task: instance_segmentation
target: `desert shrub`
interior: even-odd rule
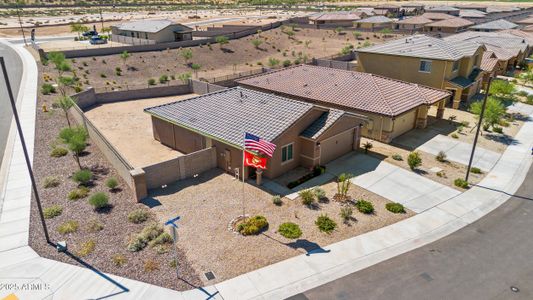
[[[149,246],[152,247],[159,245],[169,244],[173,242],[173,240],[169,233],[164,232],[162,233],[154,239],[149,242]]]
[[[55,176],[48,176],[44,178],[43,187],[46,188],[51,188],[59,186],[60,184],[61,183],[59,178]]]
[[[436,173],[437,176],[442,178],[446,178],[446,175],[444,171],[440,171]]]
[[[370,214],[374,212],[374,208],[371,202],[364,200],[361,199],[357,201],[356,206],[359,212],[366,214]]]
[[[77,252],[77,255],[80,257],[84,257],[92,253],[94,250],[96,246],[96,242],[93,240],[89,240],[83,243],[82,244],[80,248]]]
[[[246,219],[246,220],[239,224],[237,230],[243,235],[254,235],[258,234],[269,226],[266,218],[263,216],[258,215]]]
[[[301,190],[298,194],[300,197],[303,204],[309,206],[313,204],[315,200],[315,197],[313,191],[310,189],[304,189],[306,190]]]
[[[77,171],[73,174],[72,179],[73,180],[79,184],[82,185],[86,186],[92,179],[93,175],[91,171],[86,169],[85,169]]]
[[[100,75],[101,78],[107,78],[106,74],[102,73]]]
[[[278,232],[283,236],[290,239],[294,239],[299,238],[302,234],[302,232],[300,228],[297,224],[291,222],[287,222],[281,224],[278,229]]]
[[[116,254],[111,257],[112,261],[115,266],[120,267],[124,266],[127,262],[127,261],[126,257],[122,254]]]
[[[156,245],[154,248],[157,254],[163,254],[168,253],[171,249],[170,245],[168,244],[164,244],[162,245]]]
[[[108,195],[102,192],[99,192],[94,194],[89,198],[89,203],[96,209],[100,209],[104,208],[108,206]]]
[[[50,153],[50,156],[58,158],[58,157],[62,157],[68,154],[68,150],[62,147],[54,147]]]
[[[136,252],[140,251],[146,247],[147,243],[140,235],[135,235],[131,237],[127,244],[127,250],[131,252]]]
[[[56,89],[53,85],[48,83],[44,83],[41,88],[41,93],[44,95],[48,95],[52,93],[56,93]]]
[[[87,224],[87,230],[90,232],[94,232],[92,233],[98,232],[104,229],[104,225],[97,219],[91,219]]]
[[[520,91],[519,91],[516,93],[518,96],[527,97],[528,95],[527,91],[522,90]]]
[[[154,260],[148,259],[150,260],[146,260],[144,264],[144,271],[147,272],[152,272],[158,270],[159,270],[159,264]]]
[[[282,201],[280,195],[276,195],[272,197],[272,200],[273,204],[278,205],[276,206],[281,206],[283,202]]]
[[[321,232],[324,232],[329,234],[335,229],[337,225],[335,221],[334,221],[326,215],[328,214],[324,214],[319,216],[315,222],[315,224]]]
[[[287,59],[288,60],[284,60],[283,63],[283,67],[287,67],[291,66],[292,62],[291,61]]]
[[[351,207],[345,206],[346,207],[342,207],[340,211],[340,216],[343,221],[344,222],[346,223],[351,220],[353,214],[353,210]]]
[[[468,188],[468,182],[466,180],[459,178],[458,178],[454,180],[454,185],[461,188],[465,189]]]
[[[176,259],[172,259],[169,263],[168,265],[170,266],[168,267],[175,268],[177,267],[177,263]]]
[[[137,224],[141,223],[149,219],[150,214],[147,210],[141,209],[136,209],[128,214],[128,220],[133,223]]]
[[[143,228],[143,229],[139,235],[139,237],[143,239],[144,241],[149,242],[155,239],[159,236],[164,232],[163,228],[158,224],[156,223],[152,223]]]
[[[87,188],[83,186],[80,187],[73,190],[68,193],[67,198],[70,200],[78,200],[84,198],[88,196],[90,190]]]
[[[392,158],[397,161],[402,161],[403,159],[401,155],[399,154],[394,154],[393,153]]]
[[[152,78],[150,78],[150,80],[149,78],[147,82],[148,84],[149,85],[155,85],[156,84],[156,80]]]
[[[58,226],[57,231],[61,234],[63,235],[76,232],[78,230],[79,224],[77,221],[73,220],[68,220],[70,221],[67,221]]]
[[[367,143],[366,141],[363,145],[363,147],[365,151],[365,153],[368,153],[368,149],[369,151],[372,147],[373,149],[373,145],[372,143],[367,141]]]
[[[470,169],[472,173],[477,174],[482,174],[482,173],[481,169],[476,167],[473,167]]]
[[[348,173],[343,173],[338,176],[337,181],[337,195],[336,195],[338,199],[345,200],[348,198],[348,192],[351,185],[351,178],[353,178],[353,175]]]
[[[503,128],[498,126],[494,126],[493,129],[494,132],[501,134],[503,133]]]
[[[419,153],[415,151],[416,152],[411,152],[408,157],[408,159],[407,161],[409,166],[411,170],[413,170],[420,166],[422,164],[422,160]]]
[[[443,151],[439,151],[436,157],[436,160],[440,162],[446,162],[447,158],[447,156],[445,152]]]
[[[169,81],[168,79],[168,75],[164,74],[165,75],[161,75],[159,78],[159,82],[162,84],[163,84]]]
[[[455,133],[452,133],[451,136],[452,138],[457,139],[460,137]]]
[[[45,220],[46,219],[51,219],[58,216],[62,214],[63,209],[61,205],[56,205],[58,204],[45,208],[44,208],[43,212]]]
[[[115,190],[117,188],[118,184],[118,180],[116,178],[112,177],[108,179],[107,179],[105,183],[106,186],[111,190]]]
[[[387,203],[385,207],[386,207],[387,210],[393,213],[405,213],[405,209],[403,205],[399,203]]]
[[[321,200],[326,198],[326,193],[323,188],[318,187],[314,187],[312,191],[317,200]]]

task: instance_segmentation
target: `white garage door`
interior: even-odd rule
[[[352,129],[335,136],[322,141],[320,145],[321,149],[321,156],[320,163],[323,165],[328,162],[337,158],[351,151],[352,151],[354,140],[354,134],[355,130]]]
[[[415,127],[416,111],[417,110],[413,110],[413,111],[403,115],[398,118],[394,121],[394,127],[392,139],[414,128]]]

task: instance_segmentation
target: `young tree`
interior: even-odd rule
[[[251,40],[251,42],[256,49],[259,49],[259,46],[264,42],[260,39],[255,39]]]
[[[87,142],[88,134],[84,127],[79,126],[72,128],[68,127],[61,129],[59,136],[63,142],[67,145],[80,169],[81,171],[82,167],[80,161],[80,156],[87,147]]]
[[[186,84],[188,83],[190,78],[191,78],[191,73],[189,72],[184,72],[186,73],[182,73],[178,75],[178,79],[182,81],[185,85]]]
[[[483,118],[483,125],[486,127],[492,126],[493,127],[499,123],[501,119],[506,113],[506,109],[502,103],[495,97],[489,96],[486,105]],[[480,115],[483,101],[477,101],[472,103],[470,107],[470,112],[476,115],[478,119]]]
[[[512,95],[516,90],[516,89],[515,85],[505,80],[493,80],[491,83],[489,93],[497,96],[504,97],[508,97]]]
[[[407,161],[409,166],[411,170],[414,170],[422,164],[422,158],[421,158],[419,153],[415,151],[416,152],[411,152],[408,157],[408,159]]]
[[[280,63],[280,60],[272,57],[268,59],[268,65],[273,68],[277,67]]]
[[[82,25],[78,23],[72,23],[74,24],[70,24],[70,28],[71,32],[77,33],[78,37],[78,39],[81,37],[80,34],[82,31],[81,29]]]
[[[355,31],[352,33],[355,39],[358,40],[361,38],[362,34],[362,33],[358,31]]]
[[[192,59],[193,55],[192,50],[188,48],[187,49],[183,49],[181,52],[181,56],[185,59],[186,64],[188,65],[190,60]]]
[[[68,87],[72,87],[75,85],[76,81],[74,77],[66,76],[59,76],[56,81],[58,85],[59,90],[61,95],[64,96],[66,95],[66,88]]]
[[[198,78],[198,72],[201,68],[201,65],[196,63],[192,63],[191,65],[191,69],[194,71],[195,77],[196,78]]]
[[[71,128],[71,124],[69,119],[68,110],[74,105],[74,101],[71,97],[67,96],[61,96],[63,97],[59,97],[56,102],[57,106],[63,110],[65,114],[65,115],[69,128]]]
[[[128,52],[129,51],[124,51],[120,54],[120,58],[123,60],[123,64],[126,66],[127,59],[131,56]]]
[[[218,43],[220,48],[222,49],[223,45],[228,44],[229,42],[229,38],[226,36],[221,35],[223,36],[217,36],[215,39],[216,42]]]
[[[347,194],[349,190],[351,183],[351,181],[349,181],[353,178],[353,174],[343,173],[338,176],[337,181],[337,194],[343,198],[343,199],[347,199]]]

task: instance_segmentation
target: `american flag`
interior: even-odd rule
[[[272,157],[276,147],[276,145],[249,133],[245,133],[245,150],[259,151],[263,153],[269,157]]]

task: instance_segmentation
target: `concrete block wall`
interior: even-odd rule
[[[186,84],[184,85],[173,85],[167,86],[149,87],[142,89],[129,90],[98,93],[96,95],[96,103],[107,103],[140,99],[162,97],[187,94],[192,92],[190,84]]]
[[[201,95],[226,89],[227,87],[217,85],[202,81],[195,80],[191,80],[191,92],[194,93]]]
[[[90,88],[86,90],[76,94],[72,97],[76,102],[79,108],[83,109],[87,108],[96,104],[96,96],[94,88]]]

